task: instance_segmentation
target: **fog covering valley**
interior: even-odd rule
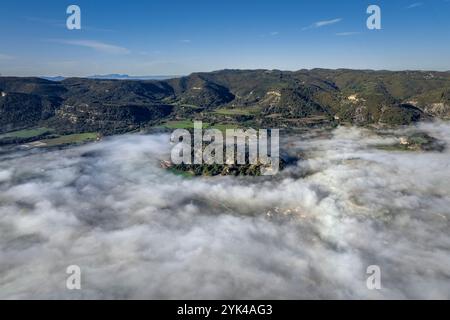
[[[29,149],[0,149],[0,299],[48,298],[125,299],[270,299],[362,299],[413,299],[450,299],[450,150],[428,152],[379,150],[376,145],[398,143],[398,136],[409,131],[424,131],[450,145],[450,123],[434,122],[403,128],[383,134],[357,127],[340,127],[330,132],[321,131],[300,135],[282,136],[282,144],[289,153],[301,155],[301,161],[273,177],[217,177],[184,178],[161,168],[159,162],[170,154],[169,135],[127,135],[107,138],[100,142],[62,150]],[[65,286],[68,265],[79,265],[82,271],[82,291],[68,291]],[[366,268],[377,264],[381,269],[382,290],[368,290]]]

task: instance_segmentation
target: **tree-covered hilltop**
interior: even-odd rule
[[[432,118],[450,118],[450,72],[345,70],[312,69],[292,72],[273,70],[225,70],[207,73],[195,73],[185,77],[166,80],[110,80],[71,78],[58,82],[35,78],[0,77],[0,133],[43,126],[61,133],[99,132],[103,134],[123,133],[141,128],[166,126],[170,128],[170,124],[185,123],[198,119],[215,126],[231,126],[292,128],[344,123],[359,125],[379,124],[390,125],[400,125]]]

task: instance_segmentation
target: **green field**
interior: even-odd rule
[[[187,120],[188,121],[182,120],[184,121],[170,121],[162,125],[166,128],[171,129],[193,129],[195,124],[191,121]],[[239,127],[238,125],[234,124],[216,124],[212,125],[209,123],[203,123],[202,125],[203,129],[217,129],[223,131],[227,129],[235,129]]]
[[[170,121],[166,123],[163,124],[163,126],[169,129],[193,129],[194,127],[194,122],[189,120],[183,120],[179,121]],[[209,123],[203,123],[203,128],[205,129],[210,127]]]
[[[247,107],[245,108],[224,108],[215,110],[214,113],[221,115],[230,116],[248,116],[253,115],[259,112],[260,111],[260,107]]]
[[[61,136],[57,138],[56,138],[44,140],[39,141],[45,144],[45,145],[50,147],[55,146],[70,144],[77,144],[89,142],[94,141],[97,139],[98,135],[97,133],[82,133],[80,134],[74,134]]]
[[[186,178],[191,178],[195,176],[192,172],[186,171],[178,170],[174,168],[169,168],[168,171],[178,176],[180,176]]]
[[[47,133],[50,133],[54,130],[47,128],[36,128],[32,129],[29,129],[16,131],[3,134],[0,135],[0,139],[7,138],[14,138],[27,139],[43,135]]]

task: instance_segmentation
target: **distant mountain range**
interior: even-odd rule
[[[348,123],[358,125],[400,125],[433,118],[450,118],[450,72],[398,71],[342,70],[314,69],[291,72],[274,70],[225,70],[207,73],[195,73],[188,76],[160,80],[135,80],[123,75],[110,75],[114,80],[107,76],[91,78],[68,78],[56,82],[37,78],[0,77],[0,132],[39,126],[44,126],[62,132],[83,132],[94,131],[106,134],[124,132],[150,126],[196,119],[213,124],[230,124],[247,127],[286,128]]]
[[[158,75],[154,76],[130,76],[126,74],[107,74],[105,75],[95,75],[86,77],[86,78],[91,79],[100,79],[121,80],[163,80],[180,77],[181,76],[162,76]],[[68,77],[58,76],[53,76],[55,77],[47,76],[42,76],[44,77],[40,77],[40,78],[52,81],[61,81],[67,78]]]
[[[66,77],[60,76],[43,76],[39,78],[51,81],[61,81],[65,79],[66,79]]]

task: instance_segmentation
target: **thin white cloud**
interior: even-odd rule
[[[271,32],[270,32],[262,34],[259,35],[260,38],[273,37],[275,37],[279,35],[281,33],[277,31],[273,31]]]
[[[94,40],[67,40],[60,39],[52,41],[63,44],[78,46],[89,48],[94,50],[100,52],[111,54],[129,54],[130,50],[126,48],[119,46],[106,43]]]
[[[191,43],[191,40],[187,39],[184,39],[179,42],[186,43]]]
[[[34,23],[44,24],[49,26],[62,28],[66,28],[66,24],[61,22],[62,21],[54,19],[50,19],[35,17],[24,17],[24,19]]]
[[[417,2],[415,3],[414,3],[406,7],[408,9],[416,8],[424,5],[423,4],[422,2]]]
[[[335,18],[337,19],[326,20],[318,21],[314,23],[309,26],[303,28],[302,30],[306,30],[311,29],[318,28],[334,24],[341,22],[344,19],[340,18]]]
[[[9,60],[14,59],[14,57],[9,55],[0,53],[0,60]]]
[[[335,34],[338,36],[348,36],[357,35],[361,33],[362,32],[340,32]]]

